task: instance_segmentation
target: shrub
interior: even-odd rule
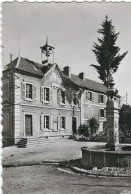
[[[94,117],[93,117],[89,120],[89,124],[91,135],[97,134],[95,133],[98,131],[99,127],[99,121]]]
[[[81,124],[79,127],[79,132],[78,130],[79,134],[80,135],[84,135],[82,136],[89,137],[90,135],[90,131],[89,124],[87,123],[83,123],[85,124]]]
[[[79,127],[79,131],[78,131],[80,136],[81,135],[82,135],[86,137],[93,136],[95,136],[97,131],[99,127],[99,123],[97,119],[93,117],[87,121],[89,122],[80,125]]]

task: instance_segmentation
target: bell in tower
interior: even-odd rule
[[[49,65],[47,64],[52,62],[48,60],[50,59],[49,58],[52,53],[53,55],[53,60],[52,60],[54,63],[54,50],[55,48],[51,46],[48,45],[48,39],[47,37],[46,44],[44,46],[40,47],[41,49],[42,63],[42,64],[47,65]]]

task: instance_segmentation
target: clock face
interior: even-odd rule
[[[53,71],[52,74],[55,79],[57,76],[57,75],[56,71]]]

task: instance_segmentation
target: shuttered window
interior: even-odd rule
[[[36,85],[32,83],[30,83],[22,82],[21,85],[21,94],[22,98],[26,100],[31,100],[29,99],[33,100],[36,100],[37,90]]]
[[[101,94],[98,94],[98,99],[99,103],[105,103],[105,95]]]
[[[41,115],[41,130],[43,130],[48,129],[53,130],[53,116],[52,115],[42,114]]]
[[[33,95],[32,94],[32,84],[26,84],[26,98],[28,98],[32,99]]]
[[[50,97],[49,92],[49,88],[44,87],[44,101],[48,101],[49,103]]]
[[[45,115],[44,116],[44,128],[49,129],[49,116]]]
[[[65,129],[66,118],[65,117],[61,117],[60,120],[60,124],[61,126],[60,127],[64,129]]]
[[[52,101],[52,89],[48,87],[42,86],[41,87],[40,93],[41,91],[40,96],[40,100],[45,103],[48,103]]]

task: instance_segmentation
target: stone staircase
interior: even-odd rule
[[[21,138],[19,142],[17,142],[16,146],[19,148],[23,148],[35,146],[39,146],[43,144],[44,143],[49,141],[47,138],[43,137],[33,137],[29,138]]]

